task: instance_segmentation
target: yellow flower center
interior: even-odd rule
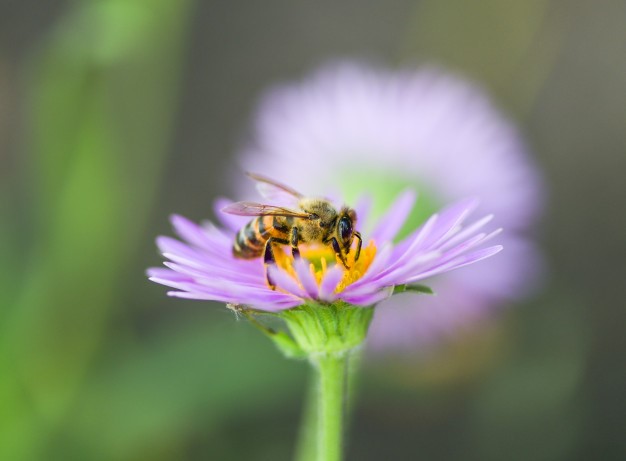
[[[331,247],[319,244],[313,244],[309,245],[302,245],[299,247],[302,258],[310,262],[309,268],[319,287],[329,267],[331,267],[336,264],[343,268],[340,258],[334,253]],[[337,293],[343,291],[346,287],[360,279],[365,273],[371,264],[375,257],[377,249],[374,242],[370,241],[367,245],[361,249],[359,259],[355,262],[356,251],[353,247],[346,258],[346,262],[349,268],[344,270],[343,276],[335,291]],[[284,251],[275,251],[275,257],[277,265],[288,273],[298,282],[298,278],[296,272],[293,266],[294,259]]]

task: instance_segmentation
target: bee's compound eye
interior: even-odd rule
[[[353,231],[352,227],[352,223],[350,219],[348,217],[344,216],[345,217],[342,217],[339,223],[339,232],[341,239],[345,242],[349,240],[351,236]]]

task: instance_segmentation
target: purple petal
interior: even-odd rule
[[[165,236],[159,236],[156,240],[157,247],[162,254],[168,253],[186,255],[190,257],[195,257],[199,256],[198,251],[194,251],[191,247],[173,238]]]
[[[212,223],[207,221],[203,221],[200,226],[202,230],[206,233],[208,239],[212,241],[214,245],[230,249],[232,246],[236,234],[226,229],[217,227]]]
[[[166,258],[172,261],[185,266],[198,269],[203,271],[211,262],[198,258],[199,255],[192,255],[188,254],[182,255],[181,252],[176,253],[164,252],[163,255]]]
[[[215,296],[208,294],[196,292],[178,291],[168,291],[167,294],[168,296],[187,299],[200,300],[214,301],[226,303],[230,301],[215,298]]]
[[[439,218],[438,215],[432,215],[413,235],[404,241],[410,242],[410,243],[401,254],[395,254],[394,262],[378,274],[377,278],[391,273],[401,266],[406,265],[409,259],[413,259],[418,256],[423,243],[430,234],[431,230],[433,229]]]
[[[274,265],[269,265],[267,269],[272,280],[277,287],[289,293],[291,293],[301,298],[307,298],[309,297],[306,291],[288,274],[284,271],[278,267]]]
[[[394,270],[376,279],[377,283],[388,285],[392,285],[406,283],[407,278],[411,278],[422,272],[429,271],[435,266],[441,266],[461,254],[482,243],[485,237],[485,234],[479,234],[445,253],[435,250],[427,253],[417,252],[403,265],[394,267]]]
[[[258,302],[254,307],[255,309],[270,312],[277,312],[295,307],[304,304],[302,300],[297,297],[294,301],[278,302],[267,302],[269,303],[262,302]]]
[[[351,286],[355,288],[373,281],[386,280],[394,280],[398,277],[394,273],[400,268],[405,268],[410,259],[412,264],[418,263],[422,263],[423,254],[420,254],[422,243],[428,236],[438,219],[438,215],[433,215],[412,235],[399,244],[392,252],[391,257],[392,263],[388,265],[385,260],[382,265],[378,255],[371,267],[361,279]],[[427,258],[431,258],[433,253],[428,253]]]
[[[436,275],[440,273],[453,270],[479,261],[487,258],[500,252],[503,248],[502,246],[498,245],[497,246],[489,247],[485,249],[478,250],[472,253],[460,256],[445,264],[436,267],[431,270],[427,271],[407,280],[407,283],[411,283],[429,277]]]
[[[222,258],[227,256],[232,259],[232,253],[229,245],[225,242],[220,243],[216,242],[205,248],[195,248],[180,241],[166,236],[159,236],[156,241],[158,247],[162,254],[169,253],[182,255],[195,260],[201,260],[210,263],[214,260],[216,256]]]
[[[233,232],[235,233],[238,232],[252,218],[233,215],[226,213],[222,212],[221,210],[234,201],[221,197],[216,199],[213,206],[215,214],[222,224]]]
[[[393,247],[388,243],[378,248],[377,253],[375,257],[370,266],[362,277],[349,287],[354,287],[363,285],[368,283],[372,279],[380,274],[386,266],[391,256],[393,251]]]
[[[466,199],[453,204],[439,213],[437,223],[433,230],[423,243],[425,248],[434,246],[454,233],[458,232],[458,227],[465,218],[478,204],[477,199]]]
[[[307,260],[299,258],[294,263],[294,267],[298,276],[300,282],[306,291],[309,297],[313,299],[317,299],[319,295],[319,291],[317,283],[310,269],[310,264]]]
[[[223,297],[223,294],[218,291],[196,284],[193,280],[185,279],[187,280],[173,280],[166,278],[150,277],[149,280],[169,287],[178,289],[183,291],[194,292],[212,296]]]
[[[150,268],[146,271],[149,278],[167,279],[177,281],[189,280],[189,277],[169,269],[159,268]]]
[[[406,278],[416,273],[422,271],[424,267],[428,267],[441,258],[441,253],[434,251],[421,254],[417,256],[406,265],[397,267],[392,271],[384,274],[384,276],[375,277],[371,283],[378,287],[395,285],[405,283]]]
[[[460,255],[465,253],[473,248],[483,244],[495,236],[501,233],[501,229],[497,229],[489,234],[482,233],[478,234],[462,243],[459,244],[455,247],[446,251],[442,254],[440,259],[438,265],[444,264],[456,257]]]
[[[250,272],[245,272],[229,268],[217,267],[211,266],[198,269],[184,265],[168,262],[163,263],[172,270],[190,277],[197,278],[219,279],[252,284],[260,286],[264,286],[265,282],[265,276],[260,271]]]
[[[398,196],[388,211],[379,221],[379,223],[371,235],[371,239],[375,241],[378,246],[385,242],[393,240],[396,235],[402,227],[413,207],[417,195],[411,190],[406,190]]]
[[[213,242],[208,237],[206,232],[201,227],[187,219],[179,215],[172,215],[170,219],[173,226],[178,235],[191,244],[201,248],[209,249],[213,248]]]
[[[354,305],[365,306],[371,306],[376,304],[387,298],[392,295],[393,289],[391,288],[388,288],[378,291],[371,292],[366,294],[359,294],[357,295],[345,293],[340,293],[338,297],[349,303]]]
[[[445,250],[453,246],[467,238],[476,232],[486,224],[490,222],[494,216],[493,214],[484,217],[480,219],[466,227],[461,231],[450,238],[442,245],[442,249]]]
[[[260,301],[251,306],[255,309],[271,312],[276,312],[294,307],[303,303],[299,298],[294,298],[296,299],[284,301],[264,302]],[[169,296],[187,299],[219,301],[228,303],[232,301],[226,300],[225,301],[217,300],[210,296],[199,293],[195,293],[175,291],[171,291],[167,293]]]
[[[319,298],[325,301],[332,302],[336,297],[334,293],[335,290],[342,279],[344,274],[344,270],[337,265],[336,265],[329,269],[328,269],[320,285],[319,294]]]
[[[266,286],[262,286],[219,280],[197,279],[190,282],[174,282],[167,280],[154,280],[160,283],[191,293],[195,293],[207,297],[204,299],[210,299],[237,304],[242,304],[249,305],[256,308],[262,304],[272,303],[295,302],[298,298],[289,293],[285,293],[281,291],[273,290]]]

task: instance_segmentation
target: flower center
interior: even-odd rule
[[[329,246],[318,244],[312,244],[310,245],[302,245],[299,247],[302,258],[309,262],[309,268],[319,287],[329,267],[336,265],[343,266],[339,258]],[[361,249],[359,259],[355,261],[356,251],[354,247],[346,257],[346,262],[349,268],[344,270],[343,276],[335,291],[337,293],[343,291],[346,287],[360,279],[365,273],[371,264],[375,257],[377,249],[374,241],[369,241],[369,243]],[[299,283],[297,274],[293,266],[294,259],[284,251],[275,251],[275,257],[277,265],[291,275]]]

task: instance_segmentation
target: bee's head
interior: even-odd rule
[[[347,252],[352,243],[354,231],[354,227],[356,224],[356,212],[352,209],[348,208],[344,208],[341,212],[338,220],[336,229],[337,239],[342,245]]]

